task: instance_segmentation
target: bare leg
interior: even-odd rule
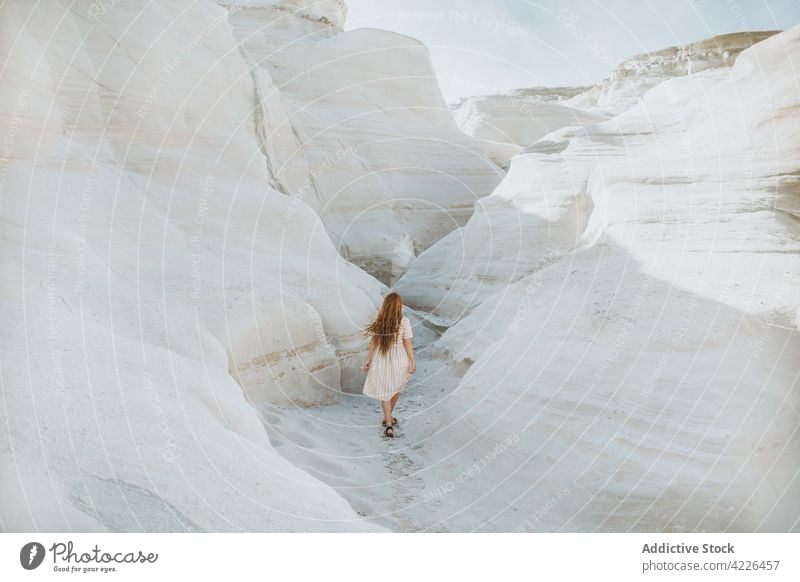
[[[386,426],[388,427],[392,426],[392,416],[391,414],[393,405],[391,400],[384,400],[386,401],[381,401],[381,405],[383,410],[384,416],[384,421],[386,422]]]
[[[396,405],[400,395],[400,392],[398,392],[390,399],[391,404],[390,413],[393,412],[394,409]]]

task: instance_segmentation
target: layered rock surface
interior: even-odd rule
[[[565,104],[584,109],[597,110],[610,113],[620,113],[635,105],[648,90],[670,78],[684,76],[712,69],[726,68],[732,66],[741,52],[749,47],[778,33],[778,31],[765,31],[739,32],[720,35],[695,42],[636,55],[617,65],[610,77],[586,91],[566,101]]]
[[[492,191],[505,173],[488,159],[486,146],[459,131],[441,95],[426,47],[412,38],[382,30],[360,29],[344,32],[337,16],[299,19],[272,5],[253,8],[237,3],[230,6],[230,22],[244,57],[252,64],[261,111],[258,120],[262,144],[273,164],[271,172],[278,188],[299,197],[317,212],[342,256],[391,285],[421,252],[448,232],[467,222],[476,200]]]
[[[430,248],[401,280],[400,289],[431,289],[413,298],[451,327],[434,346],[463,379],[441,403],[441,425],[424,448],[425,484],[438,508],[439,528],[505,530],[685,530],[782,531],[799,529],[800,508],[796,469],[800,460],[798,366],[800,211],[800,141],[794,129],[800,100],[796,91],[800,28],[770,38],[741,53],[734,66],[666,80],[646,93],[640,104],[611,120],[560,135],[568,143],[560,153],[517,156],[505,181],[466,225]],[[458,496],[447,493],[453,474],[477,458],[488,462],[460,485]],[[443,256],[468,255],[485,248],[475,262],[447,268]]]
[[[605,116],[565,105],[567,99],[583,92],[586,88],[566,88],[547,92],[539,89],[514,91],[501,94],[466,98],[455,108],[454,117],[460,128],[466,133],[482,141],[488,146],[490,158],[502,167],[507,168],[512,158],[546,135],[561,128],[595,123],[605,120]]]
[[[86,11],[86,5],[7,3],[2,7],[0,125],[6,139],[2,173],[3,413],[0,522],[6,530],[108,530],[115,531],[370,530],[335,491],[276,454],[252,405],[261,402],[325,403],[335,401],[342,387],[356,389],[361,379],[356,360],[364,345],[359,331],[372,315],[384,286],[340,257],[314,211],[298,197],[290,197],[270,187],[269,161],[257,136],[256,84],[228,23],[229,12],[211,2],[166,2],[145,6],[119,2],[105,12]]]
[[[711,69],[722,69],[732,66],[740,53],[747,48],[777,33],[777,31],[727,33],[696,42],[637,55],[617,65],[608,78],[591,87],[565,87],[521,89],[504,93],[464,98],[454,108],[454,118],[464,132],[482,141],[487,145],[490,157],[503,168],[508,168],[513,157],[523,152],[546,135],[559,129],[596,123],[623,112],[637,104],[648,90],[670,78],[688,75]],[[539,144],[539,150],[558,148],[556,144]]]

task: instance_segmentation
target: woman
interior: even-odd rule
[[[404,388],[410,375],[417,371],[411,340],[413,336],[409,319],[402,315],[402,298],[395,292],[391,292],[385,298],[375,320],[367,328],[364,334],[371,338],[367,357],[362,369],[368,373],[363,391],[364,394],[381,401],[384,417],[383,423],[385,436],[394,438],[393,426],[398,421],[391,415],[398,399],[400,391]]]

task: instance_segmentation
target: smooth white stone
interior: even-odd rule
[[[254,405],[264,402],[312,404],[334,401],[340,389],[359,389],[358,354],[364,349],[360,329],[372,317],[384,286],[340,257],[315,213],[301,200],[270,189],[269,162],[254,130],[258,111],[253,75],[234,38],[226,10],[210,2],[116,3],[103,13],[88,14],[86,4],[6,2],[0,20],[0,61],[5,64],[0,102],[0,133],[3,137],[2,209],[3,362],[4,418],[0,518],[6,530],[217,531],[271,531],[372,530],[333,489],[285,460],[272,447]]]
[[[797,187],[800,153],[797,125],[800,27],[769,38],[742,52],[734,66],[666,80],[647,92],[639,104],[610,121],[559,135],[569,143],[556,158],[568,170],[549,173],[552,156],[518,155],[507,178],[464,228],[452,233],[417,259],[398,287],[423,290],[413,300],[450,320],[465,314],[433,347],[463,379],[441,402],[441,428],[424,444],[425,490],[438,491],[476,459],[488,462],[441,499],[437,526],[455,530],[678,531],[796,531],[800,514],[800,485],[795,477],[800,458],[798,379],[800,306],[800,205]],[[527,262],[562,235],[564,176],[589,176],[574,186],[572,195],[589,197],[591,211],[571,250],[539,266]],[[475,271],[445,267],[445,258],[497,246],[504,261],[478,259]],[[521,223],[533,242],[513,252]]]
[[[467,221],[476,200],[490,193],[505,174],[488,158],[486,145],[460,132],[442,98],[427,48],[415,39],[387,31],[362,29],[343,32],[333,27],[307,23],[298,29],[295,21],[272,9],[234,9],[230,21],[243,52],[259,77],[258,96],[267,113],[260,117],[262,142],[271,153],[273,179],[281,190],[301,198],[318,213],[342,256],[391,285],[409,262],[408,251],[417,256],[435,241]]]

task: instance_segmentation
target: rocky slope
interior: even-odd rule
[[[800,28],[770,37],[741,53],[734,66],[664,80],[645,94],[639,104],[611,120],[558,134],[564,146],[559,153],[516,156],[505,182],[479,208],[470,222],[426,251],[398,285],[449,328],[434,349],[463,379],[441,402],[440,426],[424,447],[425,489],[438,492],[438,527],[461,529],[786,531],[800,528],[800,492],[794,475],[800,459],[798,380],[800,269],[800,141],[794,129],[800,105],[797,74]],[[477,458],[490,459],[449,494],[454,475]],[[477,257],[447,266],[445,257]]]
[[[144,7],[123,2],[102,13],[55,3],[35,4],[19,1],[2,7],[0,129],[6,138],[2,173],[2,369],[3,393],[0,487],[0,522],[5,530],[123,530],[128,531],[371,530],[331,488],[284,460],[274,450],[252,405],[259,402],[325,403],[335,401],[342,386],[355,388],[362,379],[355,362],[364,345],[359,331],[372,314],[384,286],[340,257],[314,211],[298,196],[291,197],[270,187],[269,160],[258,137],[257,85],[228,22],[229,11],[211,2],[164,1]]]
[[[229,21],[244,58],[251,64],[259,103],[258,130],[277,188],[300,198],[318,213],[342,256],[390,285],[398,278],[418,254],[443,235],[466,222],[477,199],[493,190],[505,173],[487,158],[485,145],[459,131],[441,95],[426,46],[412,38],[382,30],[362,29],[342,32],[343,11],[339,3],[314,2],[314,17],[298,18],[288,5],[268,3],[231,3]]]
[[[490,157],[503,168],[508,168],[513,157],[521,153],[551,132],[572,126],[577,127],[598,122],[625,111],[636,104],[648,90],[670,78],[689,75],[712,69],[722,69],[732,66],[740,53],[754,44],[774,35],[776,31],[734,33],[716,36],[696,42],[637,55],[617,65],[608,78],[591,87],[566,87],[521,89],[499,94],[470,97],[461,100],[454,108],[454,117],[464,132],[484,142],[488,148]],[[554,147],[549,144],[539,144],[538,150]]]

